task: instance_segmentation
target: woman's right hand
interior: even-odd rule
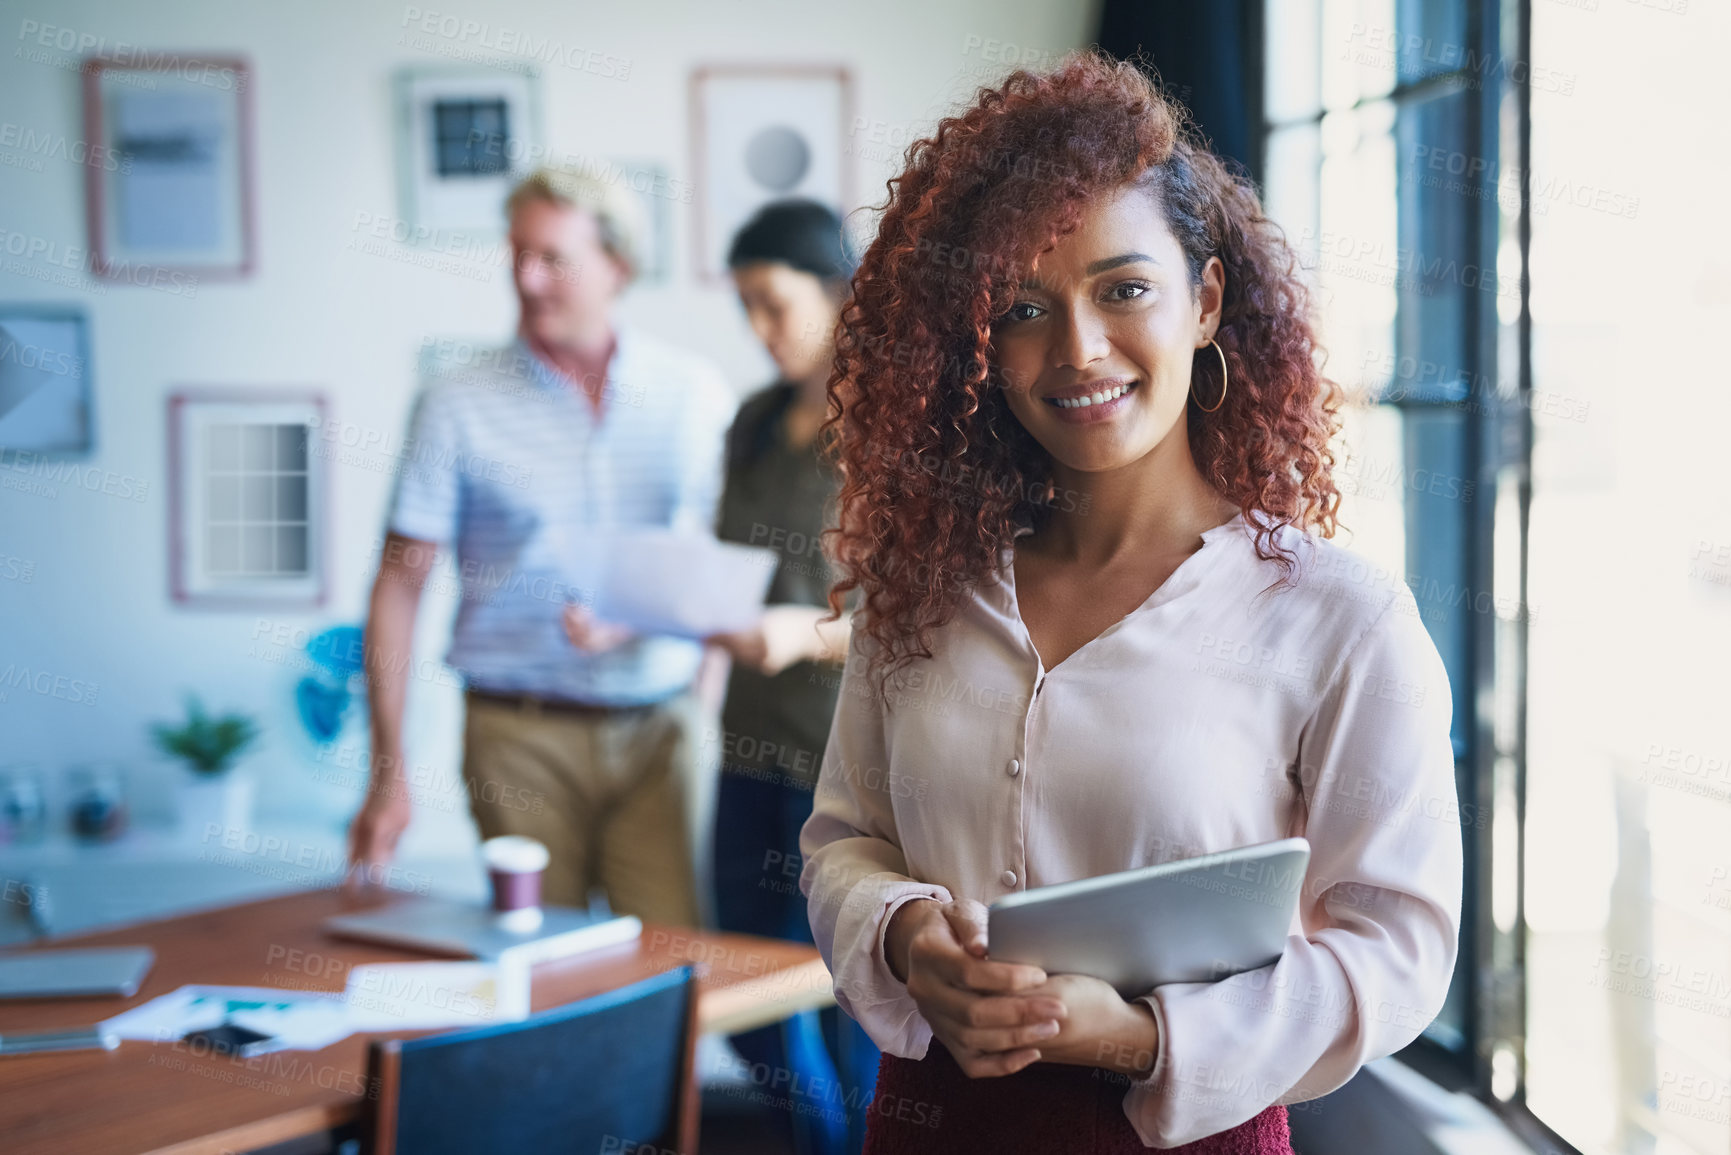
[[[768,653],[767,640],[760,623],[740,630],[710,635],[705,638],[705,642],[722,650],[735,662],[752,669],[761,670]]]
[[[828,614],[827,608],[792,604],[780,604],[767,607],[757,622],[739,631],[709,636],[706,640],[726,651],[735,661],[772,677],[798,662],[832,657],[831,648],[839,637],[832,625],[829,634],[820,623]],[[839,656],[845,656],[846,642],[842,640]]]
[[[1059,1034],[1059,1020],[1068,1014],[1062,1002],[1049,996],[1024,997],[1017,994],[1046,983],[1046,972],[1035,966],[989,961],[986,957],[986,907],[970,899],[944,903],[929,898],[907,902],[894,913],[884,941],[892,973],[901,978],[936,1038],[944,1044],[966,1075],[976,1078],[1013,1074],[1041,1058],[1038,1043]]]

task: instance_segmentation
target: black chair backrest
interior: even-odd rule
[[[525,1155],[547,1152],[604,1153],[645,1149],[689,1152],[695,1144],[696,1125],[692,1059],[697,991],[692,968],[681,966],[620,989],[515,1022],[409,1040],[375,1041],[370,1049],[370,1087],[378,1088],[371,1149],[379,1155],[470,1155],[494,1151]]]

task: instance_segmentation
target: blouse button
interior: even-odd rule
[[[1021,767],[1018,759],[1011,758],[1007,765],[1007,772],[1009,776],[1014,777],[1018,775]]]
[[[1003,886],[1008,887],[1014,887],[1017,882],[1017,876],[1014,871],[1006,870],[1001,874],[1000,879]]]

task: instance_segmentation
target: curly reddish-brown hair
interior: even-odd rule
[[[1332,537],[1339,500],[1328,444],[1338,426],[1338,391],[1320,373],[1306,290],[1283,232],[1265,216],[1254,188],[1200,143],[1185,114],[1138,68],[1088,49],[1043,75],[1020,69],[908,149],[905,170],[892,181],[875,237],[863,255],[839,328],[824,443],[840,463],[839,528],[829,531],[842,576],[829,595],[835,612],[856,587],[863,595],[856,624],[879,646],[874,658],[883,676],[916,657],[930,657],[929,641],[983,575],[995,570],[1018,525],[1035,525],[1059,506],[1049,456],[1007,408],[991,348],[992,323],[1011,305],[1023,269],[1074,229],[1087,202],[1133,182],[1150,188],[1186,258],[1194,293],[1210,256],[1224,264],[1224,302],[1216,338],[1230,369],[1230,388],[1218,411],[1204,413],[1194,399],[1219,396],[1219,358],[1210,346],[1199,351],[1187,420],[1189,445],[1202,476],[1257,527],[1256,550],[1291,579],[1295,563],[1273,538],[1282,524]]]

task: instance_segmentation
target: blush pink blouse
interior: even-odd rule
[[[1447,676],[1408,587],[1349,550],[1286,526],[1277,539],[1299,557],[1299,585],[1265,592],[1282,571],[1256,555],[1251,528],[1242,516],[1202,534],[1202,543],[1144,603],[1050,670],[1043,667],[1017,610],[1011,549],[931,642],[934,656],[903,668],[880,699],[868,638],[856,629],[802,847],[810,920],[841,1005],[887,1054],[923,1058],[932,1035],[914,1002],[884,962],[883,935],[892,912],[916,896],[989,902],[1008,893],[1299,835],[1313,850],[1284,954],[1277,963],[1216,982],[1164,984],[1141,996],[1156,1016],[1160,1036],[1152,1074],[1129,1084],[1123,1111],[1147,1145],[1173,1147],[1239,1125],[1270,1106],[1314,1099],[1344,1084],[1364,1063],[1407,1045],[1441,1009],[1456,959],[1462,885],[1462,813],[1456,799]]]

